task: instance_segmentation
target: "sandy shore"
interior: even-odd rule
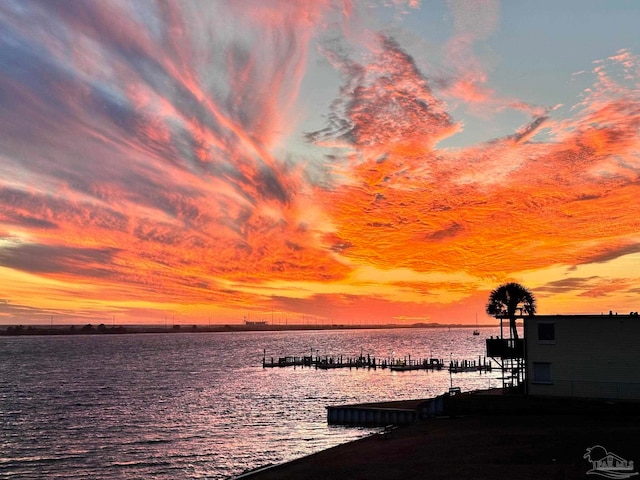
[[[378,480],[387,479],[560,479],[587,478],[586,472],[592,468],[591,463],[583,457],[589,447],[599,445],[625,459],[640,465],[640,407],[625,408],[622,412],[605,405],[597,409],[574,408],[569,403],[565,408],[544,412],[534,409],[518,413],[517,408],[504,414],[496,411],[489,413],[475,412],[457,415],[451,418],[433,418],[410,426],[398,428],[387,438],[376,435],[352,442],[242,477],[250,480],[293,479],[313,480],[356,479]]]

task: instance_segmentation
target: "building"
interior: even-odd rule
[[[596,315],[538,315],[524,318],[525,391],[528,395],[591,398],[622,399],[640,400],[640,317],[635,313],[623,315],[610,314]]]
[[[264,326],[268,325],[267,321],[253,321],[245,320],[245,325],[248,326]]]

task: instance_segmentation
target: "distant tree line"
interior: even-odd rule
[[[193,324],[191,327],[183,328],[177,324],[170,327],[144,326],[132,326],[128,327],[122,326],[107,326],[103,323],[96,326],[90,323],[82,326],[75,325],[67,326],[26,326],[22,325],[10,326],[3,330],[0,328],[0,336],[41,335],[46,335],[105,334],[142,333],[170,333],[212,331],[233,330],[233,328],[228,326],[222,328],[213,328],[199,327]]]
[[[7,327],[4,331],[0,330],[0,335],[10,336],[27,335],[57,335],[80,334],[118,334],[127,333],[127,328],[123,326],[116,326],[108,327],[104,324],[100,324],[96,327],[90,323],[80,327],[73,325],[66,328],[62,327],[44,327],[26,326],[20,325]]]

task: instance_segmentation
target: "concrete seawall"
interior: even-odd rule
[[[355,407],[327,407],[327,418],[328,424],[355,426],[382,426],[391,424],[394,425],[405,425],[417,422],[419,413],[415,410],[387,409],[361,408]]]
[[[398,401],[339,406],[327,406],[327,422],[331,425],[368,426],[405,425],[412,424],[424,419],[444,414],[445,397],[449,395],[443,395],[430,399]]]

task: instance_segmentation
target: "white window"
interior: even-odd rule
[[[545,362],[533,362],[533,376],[532,383],[543,384],[552,384],[551,367],[551,363]]]

